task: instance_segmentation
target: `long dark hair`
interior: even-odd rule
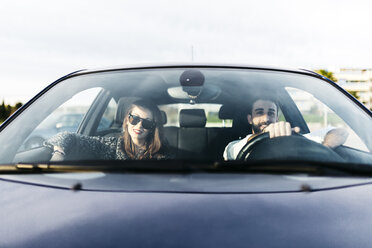
[[[156,104],[148,100],[141,100],[143,99],[134,101],[128,109],[125,116],[123,123],[123,128],[124,132],[123,136],[124,144],[124,149],[126,153],[130,159],[156,159],[160,158],[164,156],[165,148],[165,143],[163,129],[163,125],[162,116],[160,111]],[[136,148],[129,134],[128,129],[128,116],[132,111],[134,107],[139,107],[148,110],[152,113],[153,117],[153,121],[155,122],[155,127],[152,129],[150,131],[146,138],[145,145],[145,151],[143,154],[139,155],[136,154]]]

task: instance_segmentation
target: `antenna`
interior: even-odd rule
[[[194,62],[194,48],[192,44],[191,47],[191,61]]]

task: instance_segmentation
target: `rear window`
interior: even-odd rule
[[[232,127],[232,119],[219,119],[219,111],[222,105],[220,104],[192,104],[194,105],[186,104],[168,104],[159,106],[160,110],[164,111],[167,116],[167,123],[163,126],[175,126],[180,127],[179,121],[180,111],[183,109],[203,109],[207,118],[206,127]]]

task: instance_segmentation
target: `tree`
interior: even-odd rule
[[[318,69],[320,70],[316,70],[314,71],[321,75],[322,75],[335,82],[337,82],[338,81],[336,77],[334,76],[333,72],[328,71],[323,69]],[[347,91],[357,99],[360,100],[360,99],[359,95],[357,91]]]
[[[19,102],[14,105],[15,106],[7,105],[5,103],[3,99],[1,106],[0,104],[0,123],[4,121],[20,107],[23,105],[23,104]]]
[[[19,108],[23,105],[21,102],[17,102],[14,106],[11,107],[11,113],[9,114],[12,114]]]
[[[357,99],[359,100],[359,95],[357,91],[347,91]]]
[[[320,70],[315,70],[315,72],[333,81],[333,82],[337,82],[338,81],[336,77],[334,76],[333,72],[328,71],[323,69],[318,69]]]
[[[1,103],[0,108],[0,122],[2,122],[7,118],[6,109],[5,103],[3,99],[2,105]]]

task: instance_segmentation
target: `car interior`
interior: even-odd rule
[[[236,114],[229,110],[227,106],[222,105],[218,113],[219,119],[223,120],[227,119],[232,120],[233,125],[230,127],[206,127],[207,119],[205,110],[196,108],[188,109],[180,109],[179,114],[179,122],[177,126],[164,126],[164,135],[171,151],[177,159],[193,159],[222,160],[222,156],[225,146],[231,141],[243,138],[252,132],[249,123],[242,119],[242,115]],[[119,99],[114,122],[109,129],[99,134],[108,137],[119,137],[122,133],[122,122],[128,107],[134,101],[139,99],[134,97],[123,97]],[[161,111],[163,120],[162,121],[163,125],[167,125],[167,116],[165,111]]]

